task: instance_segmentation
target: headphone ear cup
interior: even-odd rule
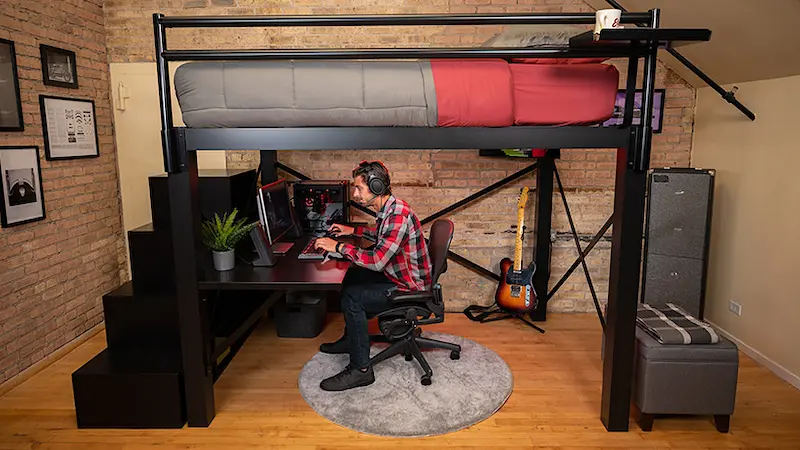
[[[369,188],[372,193],[377,196],[380,196],[384,194],[386,188],[382,180],[378,177],[373,175],[370,178],[368,185]]]

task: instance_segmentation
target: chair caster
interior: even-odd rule
[[[451,351],[450,355],[450,359],[453,360],[459,360],[460,358],[460,352],[455,351]]]
[[[428,386],[432,384],[432,382],[431,377],[426,375],[421,378],[421,384],[425,386]]]
[[[406,354],[405,356],[405,360],[408,361],[412,361],[413,357],[414,356],[410,354]]]

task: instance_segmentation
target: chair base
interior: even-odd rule
[[[407,361],[411,361],[412,358],[416,358],[424,373],[420,380],[423,385],[430,385],[432,382],[432,370],[421,350],[424,349],[445,349],[451,351],[450,358],[454,360],[460,359],[461,346],[459,345],[437,340],[421,337],[421,328],[416,328],[409,335],[397,341],[392,342],[384,336],[380,335],[374,335],[370,336],[370,342],[389,342],[391,345],[370,359],[370,364],[373,366],[387,359],[402,353]]]

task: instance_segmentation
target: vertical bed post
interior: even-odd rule
[[[608,431],[628,431],[633,372],[636,318],[640,273],[646,180],[652,134],[652,122],[644,119],[652,116],[654,87],[658,48],[656,43],[649,43],[645,58],[644,68],[642,122],[641,126],[634,127],[628,149],[618,149],[616,171],[614,212],[605,353],[603,363],[603,374],[601,408],[601,420]],[[651,11],[651,26],[656,29],[659,25],[659,9]]]
[[[538,158],[536,174],[536,202],[534,224],[534,249],[533,256],[536,266],[533,283],[538,300],[537,307],[531,312],[530,317],[532,321],[546,321],[548,284],[550,273],[551,245],[550,244],[552,209],[553,185],[555,163],[553,159],[560,156],[560,149],[547,149],[544,157]]]
[[[261,181],[262,185],[264,185],[277,181],[278,177],[277,172],[277,150],[260,150],[260,159]]]
[[[199,243],[198,184],[197,156],[195,151],[188,152],[184,132],[173,133],[168,66],[163,54],[166,48],[165,28],[161,22],[162,14],[153,14],[159,95],[162,147],[165,169],[168,175],[168,192],[171,208],[170,215],[174,268],[175,292],[178,312],[183,374],[183,384],[188,426],[209,426],[214,416],[213,375],[207,360],[208,350],[204,333],[204,324],[198,289],[198,277],[199,269],[197,247]]]
[[[196,151],[187,151],[183,133],[177,133],[176,150],[184,156],[185,165],[182,171],[169,173],[168,182],[171,209],[170,214],[175,270],[175,293],[177,300],[183,367],[183,379],[188,426],[208,426],[214,418],[215,410],[213,388],[213,373],[210,361],[205,317],[199,291],[200,255],[199,250],[200,218],[199,213],[197,155]]]

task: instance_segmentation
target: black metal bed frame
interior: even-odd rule
[[[621,30],[605,30],[594,40],[591,32],[573,38],[568,48],[480,48],[252,50],[167,50],[167,28],[425,25],[593,24],[594,13],[566,13],[328,16],[166,17],[159,13],[153,15],[164,167],[168,175],[176,289],[180,326],[186,409],[189,426],[208,426],[215,415],[213,388],[215,372],[208,347],[203,340],[200,290],[202,275],[199,235],[197,150],[260,150],[262,183],[276,179],[278,168],[293,170],[277,162],[276,150],[530,148],[566,149],[617,148],[611,261],[600,418],[608,431],[627,431],[633,367],[635,319],[640,273],[646,176],[649,166],[652,131],[649,120],[632,127],[633,103],[639,58],[644,58],[642,118],[652,114],[658,48],[671,46],[674,41],[704,41],[710,39],[710,30],[659,29],[660,12],[656,9],[643,13],[622,13],[622,23],[638,26]],[[614,128],[579,126],[516,126],[497,128],[369,127],[238,128],[231,129],[174,127],[172,118],[168,61],[199,60],[346,59],[532,57],[570,58],[594,56],[628,58],[627,101],[622,126]],[[554,165],[552,156],[537,161],[537,243],[549,241]],[[537,292],[546,292],[549,269],[549,245],[536,245],[534,257],[538,267]],[[458,203],[464,204],[488,192],[488,188]],[[451,253],[452,259],[467,264],[464,258]],[[442,216],[459,206],[436,213]],[[578,255],[581,262],[590,248]],[[473,269],[489,272],[477,265]]]

